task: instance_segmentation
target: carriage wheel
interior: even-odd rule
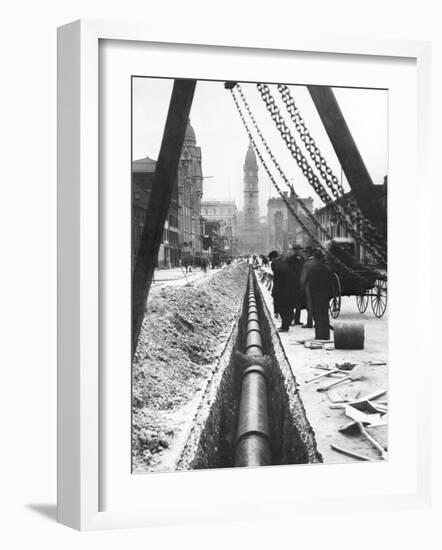
[[[341,288],[340,284],[339,279],[336,273],[332,273],[332,297],[329,302],[329,309],[331,317],[335,319],[339,316],[341,307]]]
[[[360,313],[363,314],[367,309],[369,301],[369,296],[365,294],[363,295],[357,295],[356,298],[357,306]]]
[[[371,304],[374,315],[379,318],[383,316],[386,310],[387,304],[387,282],[381,279],[377,279],[373,288],[371,296]]]

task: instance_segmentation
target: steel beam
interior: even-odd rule
[[[144,226],[140,242],[132,280],[132,355],[135,352],[139,334],[144,315],[146,304],[163,234],[163,230],[168,212],[174,186],[177,185],[177,179],[178,167],[196,84],[196,80],[180,79],[175,80],[170,101],[164,132],[145,218]]]
[[[372,180],[332,90],[329,86],[307,86],[307,87],[334,149],[343,170],[351,188],[354,197],[360,209],[376,228],[380,234],[386,238],[387,232],[387,225],[386,212],[373,191],[374,185]]]

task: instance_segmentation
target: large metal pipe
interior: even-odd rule
[[[243,373],[241,385],[241,393],[234,462],[235,466],[247,467],[267,465],[271,464],[271,444],[268,408],[266,372],[262,366],[253,363]],[[263,356],[263,347],[259,321],[259,316],[254,289],[254,273],[250,269],[249,280],[248,305],[248,316],[246,330],[246,353],[249,357],[258,356]]]

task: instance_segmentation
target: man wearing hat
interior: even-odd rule
[[[303,263],[303,258],[301,254],[302,246],[295,244],[289,249],[289,253],[286,260],[289,266],[291,276],[290,291],[290,295],[293,304],[292,317],[293,319],[293,308],[294,310],[294,325],[300,325],[300,314],[303,307],[303,298],[300,284],[300,280]]]
[[[307,261],[303,267],[300,280],[301,288],[310,295],[312,312],[315,329],[315,338],[326,340],[330,339],[330,328],[328,311],[331,294],[331,271],[326,265],[322,251],[316,248],[313,253],[313,258]]]
[[[312,305],[309,285],[305,285],[305,287],[301,289],[303,305],[307,311],[307,319],[306,323],[302,325],[302,328],[313,328],[313,322]],[[310,246],[306,246],[304,249],[304,264],[314,259],[314,249]]]
[[[283,259],[275,249],[268,254],[268,256],[273,274],[273,282],[271,294],[273,299],[274,311],[275,318],[281,314],[281,306],[283,302],[283,293],[282,289],[284,285],[283,281],[284,277],[284,267]]]
[[[302,266],[301,259],[296,253],[297,249],[291,248],[286,256],[280,256],[276,251],[272,251],[269,255],[269,259],[272,260],[271,266],[273,273],[273,283],[272,294],[274,305],[274,313],[281,315],[281,327],[277,330],[280,332],[287,332],[293,319],[293,310],[298,304],[300,296],[300,290],[299,279]]]

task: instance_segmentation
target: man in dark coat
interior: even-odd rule
[[[301,289],[302,297],[302,308],[307,310],[307,319],[306,323],[302,325],[302,328],[313,328],[313,319],[311,298],[310,293],[310,289],[308,285],[304,285]],[[314,259],[313,250],[312,246],[307,246],[304,250],[304,263]]]
[[[280,290],[279,279],[280,271],[278,268],[280,263],[281,257],[280,259],[279,254],[275,249],[269,253],[268,257],[273,274],[273,278],[271,294],[272,296],[274,308],[274,315],[276,319],[280,313],[278,309],[281,301],[279,298]],[[276,279],[276,289],[275,286],[275,277]],[[276,270],[276,275],[274,274]]]
[[[299,252],[302,247],[298,245],[294,245],[290,250],[286,260],[289,266],[291,279],[290,286],[290,291],[289,293],[293,301],[294,315],[294,325],[300,325],[300,316],[301,310],[304,306],[303,294],[301,290],[300,280],[303,263],[303,259]]]
[[[313,254],[314,257],[305,263],[301,275],[301,288],[310,295],[313,318],[315,329],[315,339],[329,340],[330,336],[329,312],[329,302],[331,295],[331,272],[325,263],[323,255],[320,250],[315,250]]]
[[[272,294],[275,314],[281,315],[281,327],[277,330],[280,332],[288,332],[293,316],[293,312],[296,302],[296,284],[294,278],[294,268],[293,263],[288,258],[293,255],[294,251],[290,250],[289,257],[279,255],[276,251],[272,251],[268,258],[272,260],[271,267],[273,274],[273,283]]]

